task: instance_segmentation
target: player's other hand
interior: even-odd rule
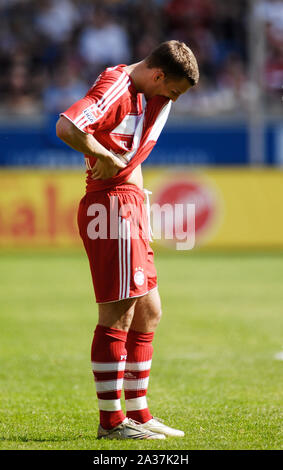
[[[92,170],[92,179],[96,180],[97,179],[106,179],[110,178],[114,176],[122,169],[126,167],[126,164],[123,162],[117,157],[113,155],[112,154],[111,158],[104,159],[103,161],[99,160],[97,160]]]

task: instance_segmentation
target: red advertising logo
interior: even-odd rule
[[[211,233],[211,229],[215,227],[216,218],[219,212],[219,200],[216,191],[205,180],[201,181],[194,179],[196,178],[189,179],[187,180],[180,180],[165,184],[161,189],[154,202],[162,206],[165,204],[169,204],[173,206],[176,204],[183,204],[185,211],[186,204],[195,204],[195,229],[196,241],[198,242]],[[173,233],[176,235],[180,230],[187,231],[187,227],[186,218],[180,218],[174,219]]]

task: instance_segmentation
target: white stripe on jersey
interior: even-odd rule
[[[119,66],[118,64],[117,66],[109,67],[105,70],[110,71],[117,69]]]
[[[122,96],[127,90],[131,83],[130,80],[126,83],[127,78],[126,78],[119,87],[117,87],[114,91],[105,101],[102,105],[97,108],[102,111],[102,115],[108,110],[110,106]],[[96,103],[89,107],[89,111],[91,112],[95,107],[98,107]],[[87,121],[84,125],[80,124],[82,129],[88,125]],[[119,89],[119,93],[115,95],[118,91]]]
[[[109,95],[119,84],[124,78],[126,74],[123,72],[120,76],[109,89],[108,89],[97,103],[97,105],[99,105],[101,101]],[[84,113],[81,113],[75,120],[76,124],[84,115]],[[92,105],[89,106],[89,107],[84,110],[85,111]]]
[[[129,114],[125,116],[125,117],[117,127],[111,131],[111,134],[117,134],[130,136],[134,134],[136,127],[138,119],[138,115]]]
[[[156,142],[157,141],[162,130],[167,120],[171,107],[172,101],[170,100],[161,110],[146,140],[145,144],[152,140]]]
[[[130,81],[128,76],[123,72],[119,78],[112,87],[109,88],[105,93],[101,99],[97,102],[97,106],[101,107],[100,106],[104,103],[103,102],[109,101],[113,95],[117,92],[117,88],[119,88],[120,89],[123,84],[129,80]]]
[[[131,83],[131,81],[126,77],[120,85],[114,91],[105,101],[99,108],[101,110],[105,113],[112,104],[126,92],[129,87]],[[90,107],[92,107],[96,106],[96,104],[94,104]],[[118,91],[120,91],[120,92],[117,96]]]
[[[92,104],[83,110],[83,111],[74,121],[76,125],[80,128],[85,127],[88,123],[88,118],[86,117],[86,113],[89,112],[91,113],[91,110],[96,107],[104,114],[113,103],[127,90],[131,83],[128,75],[123,72],[118,79],[104,94],[97,102]]]
[[[133,138],[132,150],[123,155],[125,159],[129,162],[134,156],[139,148],[142,135],[143,131],[143,127],[145,115],[145,110],[138,116],[138,120],[137,124]]]

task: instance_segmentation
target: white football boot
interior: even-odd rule
[[[184,437],[184,434],[185,435],[183,431],[172,428],[164,424],[162,420],[158,418],[153,418],[145,423],[141,424],[143,428],[155,433],[160,433],[166,436],[177,437]]]
[[[116,439],[120,440],[127,439],[166,439],[165,435],[160,432],[156,433],[144,428],[141,424],[129,418],[125,418],[125,420],[119,425],[112,429],[108,430],[103,429],[101,425],[99,425],[98,430],[97,439]]]

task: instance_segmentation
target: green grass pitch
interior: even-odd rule
[[[84,253],[18,253],[1,255],[1,321],[1,361],[0,376],[1,386],[0,421],[1,449],[139,449],[169,450],[212,449],[282,449],[283,361],[275,357],[283,348],[283,264],[281,254],[212,254],[176,252],[156,255],[156,263],[159,275],[159,287],[163,304],[163,317],[154,341],[154,360],[149,384],[148,401],[154,415],[185,431],[185,438],[169,438],[164,441],[103,441],[95,439],[98,423],[97,402],[90,364],[90,346],[97,316],[87,260]]]

